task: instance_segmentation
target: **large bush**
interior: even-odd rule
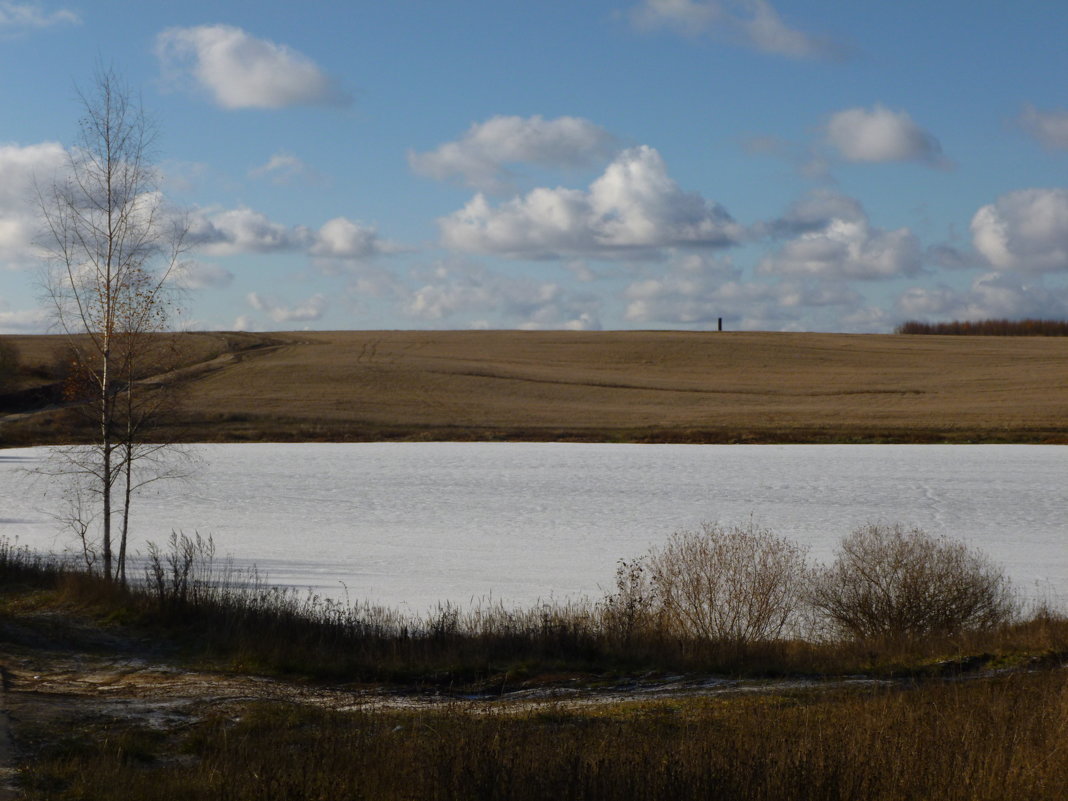
[[[960,542],[932,536],[922,530],[872,524],[858,529],[842,540],[834,563],[814,574],[810,587],[810,599],[815,610],[823,615],[837,633],[857,638],[900,637],[945,634],[988,628],[1006,622],[1015,614],[1016,605],[1010,585],[1002,570],[977,551]]]
[[[727,528],[705,523],[698,531],[677,531],[663,548],[654,548],[639,564],[621,565],[618,592],[608,600],[615,601],[617,616],[632,627],[642,615],[662,632],[680,636],[743,644],[778,639],[794,625],[803,593],[805,570],[805,552],[795,544],[753,525]]]

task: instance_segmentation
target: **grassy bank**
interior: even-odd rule
[[[211,540],[173,536],[168,549],[157,550],[143,581],[125,588],[64,562],[0,543],[0,598],[16,598],[18,609],[59,610],[93,621],[129,628],[168,646],[191,666],[319,681],[384,683],[415,688],[490,693],[557,674],[597,678],[676,672],[752,677],[869,675],[883,677],[951,675],[990,666],[1011,667],[1068,653],[1068,619],[1044,605],[1027,612],[1016,604],[996,567],[978,563],[990,585],[980,586],[982,602],[1000,604],[996,618],[910,628],[904,615],[928,621],[931,605],[960,603],[929,585],[961,585],[971,598],[977,590],[971,573],[932,572],[935,559],[907,536],[920,535],[919,545],[946,548],[953,559],[970,554],[956,545],[896,528],[869,527],[857,533],[876,531],[881,563],[864,562],[859,569],[875,577],[887,565],[910,582],[906,590],[926,597],[928,608],[912,600],[878,615],[896,622],[892,627],[836,628],[803,598],[807,585],[824,587],[835,574],[805,564],[791,551],[791,560],[773,564],[770,550],[793,545],[759,529],[706,527],[700,532],[680,532],[663,548],[618,566],[616,589],[600,600],[513,608],[497,604],[463,609],[446,605],[426,614],[405,613],[366,602],[346,603],[271,585],[252,573],[237,572],[215,557]],[[714,586],[704,571],[711,564],[722,585]],[[886,549],[894,541],[913,550]],[[670,587],[662,574],[670,570]]]
[[[594,709],[546,708],[533,713],[489,714],[462,707],[422,713],[327,712],[288,705],[252,704],[175,731],[160,731],[104,719],[42,752],[38,769],[27,784],[27,798],[84,799],[403,799],[789,799],[944,800],[1061,799],[1068,782],[1068,678],[1063,670],[972,681],[847,692],[782,694],[725,700],[625,704]]]
[[[690,635],[654,616],[641,625],[620,626],[618,596],[596,604],[518,610],[445,608],[419,618],[365,605],[347,606],[279,590],[210,563],[210,545],[176,541],[157,561],[160,571],[139,587],[122,588],[56,561],[6,546],[0,549],[0,648],[45,673],[49,660],[64,659],[69,672],[121,650],[116,676],[128,673],[130,662],[154,661],[173,671],[216,670],[218,679],[249,674],[277,677],[260,699],[250,690],[215,701],[209,685],[183,703],[152,695],[153,678],[131,696],[41,694],[26,670],[13,672],[8,697],[23,761],[19,780],[26,799],[691,799],[1061,799],[1068,782],[1068,673],[1068,619],[1043,609],[975,630],[893,636],[799,638],[788,634],[748,642]],[[752,677],[746,691],[660,697],[624,689],[664,682],[681,672],[690,677]],[[339,710],[304,698],[334,688],[369,688],[392,704]],[[405,698],[425,698],[428,691],[438,699],[428,707],[405,709]],[[621,593],[634,572],[621,564]],[[117,682],[98,676],[91,683],[104,689]]]

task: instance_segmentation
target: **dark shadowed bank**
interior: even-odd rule
[[[284,592],[210,564],[210,543],[178,538],[160,549],[146,585],[125,589],[57,562],[8,547],[0,552],[0,650],[11,669],[20,787],[29,799],[513,798],[942,799],[1063,798],[1068,762],[1060,758],[1068,744],[1068,620],[1051,610],[1005,608],[995,569],[978,555],[899,528],[860,531],[821,574],[822,586],[849,572],[847,554],[878,566],[890,559],[912,561],[899,589],[951,573],[980,580],[981,615],[927,624],[921,603],[875,612],[902,625],[876,634],[764,615],[724,584],[716,606],[753,610],[754,627],[719,628],[712,608],[685,608],[694,567],[716,558],[728,578],[748,575],[791,590],[770,599],[795,610],[807,585],[788,544],[763,531],[709,529],[681,534],[639,560],[621,564],[617,589],[596,605],[517,610],[444,608],[420,619],[366,606],[348,607]],[[872,609],[860,593],[853,606],[866,614]],[[689,619],[703,620],[706,630],[695,633]]]

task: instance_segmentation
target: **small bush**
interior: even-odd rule
[[[834,563],[814,574],[810,587],[810,600],[816,611],[823,614],[837,633],[861,639],[910,637],[988,629],[1007,622],[1015,615],[1016,605],[1009,583],[1002,570],[977,551],[960,542],[932,536],[922,530],[872,524],[858,529],[842,541]]]
[[[628,650],[644,634],[649,632],[654,622],[657,592],[651,581],[647,563],[648,555],[630,561],[618,560],[616,574],[616,591],[607,595],[601,605],[601,625],[610,640]]]
[[[211,590],[220,581],[214,570],[215,547],[212,537],[203,538],[198,532],[192,537],[172,531],[164,549],[153,542],[148,543],[148,556],[145,568],[146,586],[154,592],[161,606],[182,605],[195,600],[202,592]]]
[[[705,523],[698,531],[677,531],[662,550],[655,549],[648,555],[647,568],[651,591],[642,596],[655,609],[658,624],[671,634],[743,645],[781,638],[796,624],[804,587],[805,553],[797,544],[754,526],[726,528]]]

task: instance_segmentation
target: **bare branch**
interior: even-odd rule
[[[37,193],[51,269],[46,272],[45,294],[52,304],[57,325],[68,337],[74,372],[69,395],[93,418],[96,434],[90,447],[58,450],[46,475],[70,475],[90,486],[83,491],[99,499],[100,509],[87,518],[100,520],[99,552],[104,575],[125,581],[125,557],[131,497],[140,486],[182,473],[166,465],[166,449],[158,444],[144,445],[166,410],[168,386],[146,385],[141,381],[147,374],[168,370],[166,355],[157,343],[168,327],[171,306],[167,280],[185,246],[187,225],[165,207],[152,157],[155,129],[126,84],[112,69],[99,67],[90,93],[79,93],[83,111],[75,144],[67,150],[66,176]],[[113,492],[122,484],[117,563],[112,532]],[[88,524],[81,537],[87,560],[89,555]]]

